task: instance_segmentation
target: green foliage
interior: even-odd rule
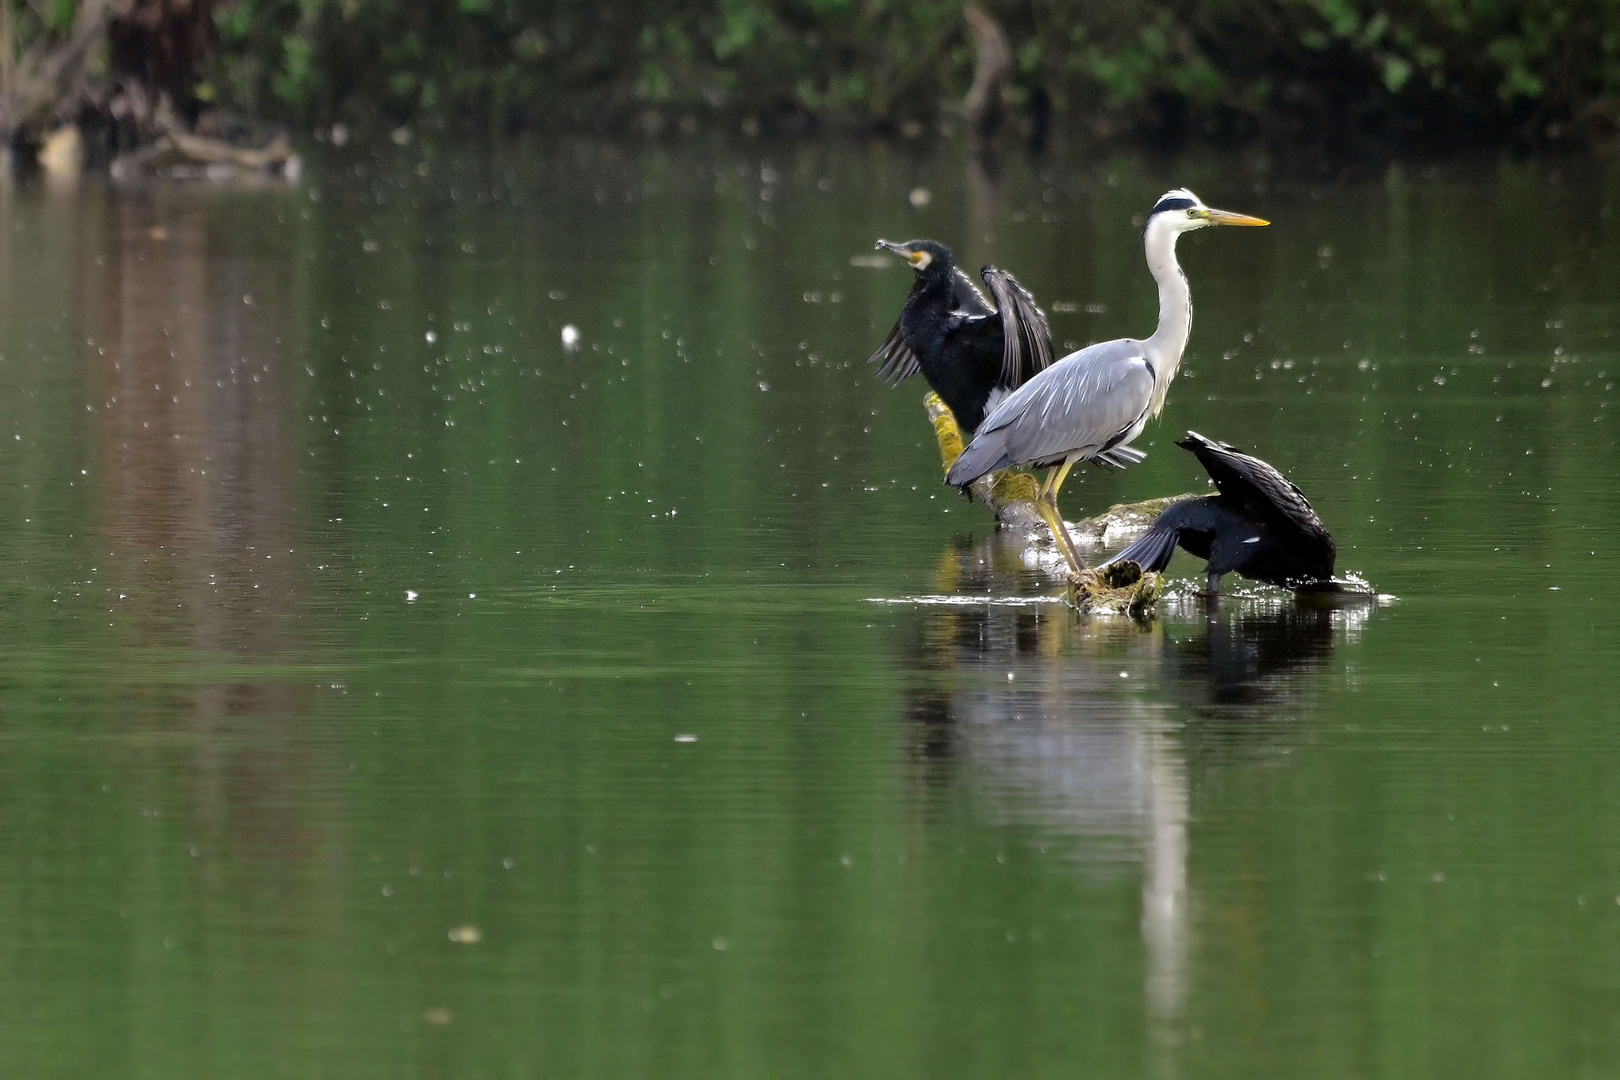
[[[213,70],[197,73],[237,107],[288,118],[391,123],[419,120],[501,126],[608,124],[706,114],[870,127],[933,119],[967,88],[975,59],[956,0],[226,0],[214,8],[218,47]],[[987,3],[1013,45],[1012,101],[1022,103],[1038,92],[1077,118],[1112,130],[1157,125],[1304,133],[1388,124],[1398,129],[1464,123],[1497,131],[1608,123],[1620,114],[1620,0],[1135,0],[1097,4],[1073,0]],[[75,0],[10,1],[16,46],[69,32],[81,4]]]
[[[821,121],[867,125],[931,118],[969,83],[973,59],[955,1],[719,0],[591,5],[563,0],[436,0],[408,4],[378,0],[243,0],[220,11],[223,64],[237,75],[226,82],[254,104],[302,116],[402,120],[428,113],[503,123],[616,121],[650,108],[681,112],[813,117]],[[1062,107],[1114,127],[1183,120],[1207,126],[1249,125],[1266,129],[1461,117],[1497,127],[1606,117],[1620,86],[1620,0],[1514,0],[1423,0],[1397,5],[1348,0],[1134,0],[1108,5],[1048,0],[996,10],[1015,46],[1014,100],[1039,87]]]

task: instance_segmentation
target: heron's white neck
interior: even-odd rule
[[[1143,343],[1155,371],[1155,387],[1151,413],[1156,417],[1162,409],[1170,384],[1176,373],[1189,337],[1192,313],[1189,285],[1176,259],[1175,248],[1179,232],[1164,219],[1150,222],[1143,240],[1149,270],[1158,284],[1160,312],[1158,325],[1154,334]]]

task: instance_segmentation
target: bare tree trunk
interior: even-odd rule
[[[976,64],[974,80],[963,102],[963,108],[970,135],[978,142],[987,143],[994,137],[1005,115],[1004,95],[1011,62],[1011,50],[1004,31],[996,19],[978,7],[969,4],[962,10],[975,48]]]
[[[9,141],[34,135],[54,119],[70,110],[85,92],[86,80],[84,61],[93,45],[103,37],[109,18],[108,0],[83,0],[78,9],[73,29],[66,38],[48,35],[32,43],[18,56],[17,25],[12,13],[12,0],[0,0],[4,20],[0,27],[4,58],[0,73],[0,129]]]
[[[195,118],[195,87],[213,43],[213,10],[216,0],[79,0],[74,25],[66,35],[45,30],[32,42],[21,42],[12,0],[0,0],[0,131],[8,141],[33,141],[55,121],[73,118],[88,109],[105,113],[109,120],[128,119],[148,135],[166,108],[188,126]],[[91,74],[84,62],[103,41],[108,46],[109,70],[104,74]]]

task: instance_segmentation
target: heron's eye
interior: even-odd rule
[[[1198,215],[1196,208],[1188,208],[1186,213],[1189,218],[1196,218]]]

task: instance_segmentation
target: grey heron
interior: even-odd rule
[[[1189,287],[1174,253],[1179,235],[1213,225],[1262,226],[1270,223],[1257,217],[1209,208],[1192,191],[1178,189],[1167,192],[1155,204],[1143,226],[1143,244],[1148,267],[1158,286],[1160,311],[1157,330],[1148,339],[1120,339],[1091,345],[1058,360],[1000,401],[980,426],[975,437],[947,474],[947,483],[960,487],[991,471],[1022,465],[1050,468],[1035,503],[1072,571],[1085,569],[1057,508],[1057,493],[1072,467],[1081,460],[1117,467],[1138,462],[1144,455],[1128,446],[1161,410],[1189,338],[1192,310]]]
[[[1102,564],[1133,560],[1145,571],[1164,571],[1178,546],[1207,561],[1207,592],[1218,593],[1220,577],[1228,572],[1287,589],[1318,586],[1331,581],[1336,557],[1334,540],[1300,489],[1269,464],[1191,431],[1176,444],[1194,454],[1217,486],[1218,494],[1175,502],[1158,517],[1143,536]]]

